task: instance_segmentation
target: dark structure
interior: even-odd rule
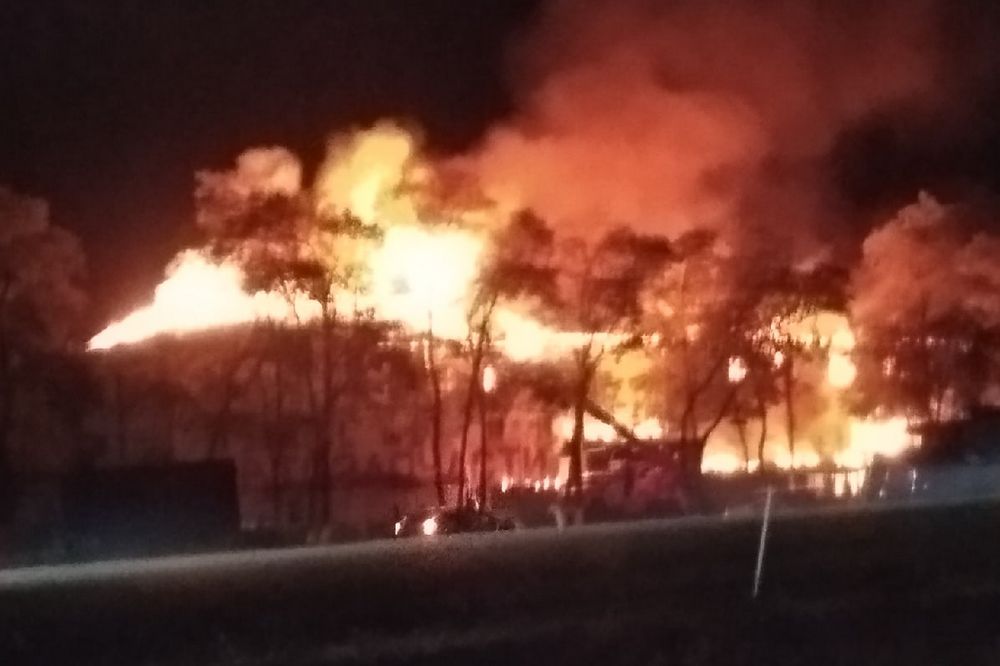
[[[89,470],[66,477],[61,486],[65,541],[72,557],[80,558],[147,555],[200,550],[233,545],[239,531],[239,511],[235,464],[231,461],[211,461]]]
[[[984,407],[974,410],[965,418],[936,423],[929,423],[918,426],[913,430],[921,436],[921,446],[911,455],[911,462],[917,465],[929,465],[951,463],[978,464],[989,463],[1000,463],[1000,409],[992,407]]]

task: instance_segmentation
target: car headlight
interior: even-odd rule
[[[397,536],[400,534],[402,527],[402,521],[396,521],[394,525],[394,535]]]
[[[425,519],[422,523],[422,530],[423,534],[427,536],[431,536],[435,534],[438,529],[438,522],[436,518],[432,516]]]

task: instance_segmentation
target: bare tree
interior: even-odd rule
[[[431,418],[431,445],[435,492],[439,507],[445,505],[446,499],[442,465],[442,425],[444,405],[442,391],[441,370],[438,363],[437,355],[438,342],[433,331],[433,324],[429,321],[425,343],[425,361],[432,399],[430,412]]]
[[[562,247],[558,260],[557,287],[555,307],[560,325],[580,336],[580,343],[576,345],[572,353],[573,386],[572,390],[573,430],[569,445],[569,475],[566,486],[567,497],[582,494],[583,484],[582,452],[584,436],[584,416],[588,411],[591,389],[597,369],[605,353],[636,338],[637,329],[642,313],[642,300],[650,281],[672,257],[673,250],[664,238],[640,236],[623,229],[611,232],[595,244],[588,244],[578,240],[571,240]]]

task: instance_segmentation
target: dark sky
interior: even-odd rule
[[[314,165],[328,133],[385,117],[402,117],[421,124],[433,149],[458,150],[475,141],[489,124],[509,114],[514,103],[508,82],[510,45],[527,32],[539,13],[541,0],[382,0],[276,1],[0,0],[0,182],[51,201],[54,221],[79,233],[88,253],[97,315],[132,304],[158,280],[169,257],[192,237],[191,194],[195,169],[227,166],[246,146],[286,144]],[[956,78],[962,81],[961,105],[940,116],[871,118],[845,132],[828,162],[846,200],[865,210],[896,204],[924,185],[989,195],[1000,193],[1000,3],[947,2],[943,34],[952,36]]]
[[[454,151],[474,140],[490,122],[508,112],[511,102],[506,81],[506,45],[530,23],[536,0],[379,0],[183,2],[3,0],[0,11],[0,182],[51,201],[54,221],[75,230],[83,239],[89,256],[92,285],[97,307],[119,307],[143,293],[161,276],[166,261],[193,230],[190,220],[193,173],[197,168],[227,166],[241,150],[252,145],[285,144],[312,162],[319,159],[327,133],[389,116],[412,119],[425,128],[432,148]]]

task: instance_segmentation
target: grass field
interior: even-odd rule
[[[759,523],[752,519],[692,519],[584,527],[560,533],[551,530],[345,546],[14,571],[0,574],[0,664],[177,664],[352,664],[356,663],[553,664],[975,664],[1000,662],[1000,503],[881,511],[849,511],[779,517],[773,521],[761,599],[749,599]]]

